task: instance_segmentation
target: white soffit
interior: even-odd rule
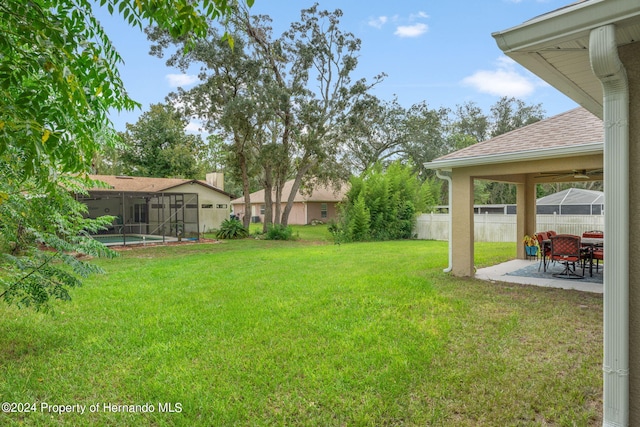
[[[515,27],[492,34],[501,50],[507,55],[578,103],[602,119],[602,90],[600,82],[592,73],[589,56],[589,34],[591,30],[608,24],[615,24],[617,41],[619,46],[640,41],[640,0],[586,0],[540,16]]]

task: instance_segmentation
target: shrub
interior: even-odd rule
[[[228,219],[223,221],[220,228],[216,233],[216,238],[221,239],[241,239],[247,237],[249,234],[248,230],[244,227],[240,221],[236,219]]]
[[[378,240],[407,239],[412,237],[415,220],[418,212],[428,210],[430,205],[435,203],[434,195],[437,189],[431,182],[421,182],[412,170],[411,165],[403,165],[399,162],[394,162],[388,166],[386,170],[379,163],[367,171],[360,177],[353,177],[351,181],[351,188],[341,208],[340,217],[340,223],[332,228],[335,241],[355,241]]]
[[[265,237],[266,240],[293,240],[293,232],[292,228],[288,226],[284,226],[280,224],[275,224],[270,226],[267,230]]]

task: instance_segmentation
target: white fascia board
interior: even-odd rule
[[[500,49],[505,53],[514,52],[533,52],[554,47],[558,43],[569,40],[574,40],[584,37],[588,40],[590,30],[604,25],[617,23],[640,16],[640,2],[636,0],[590,0],[560,9],[540,16],[515,27],[503,31],[499,31],[492,34]]]
[[[455,168],[467,167],[527,161],[542,160],[553,158],[572,157],[584,155],[603,154],[603,142],[592,143],[563,147],[525,151],[492,155],[468,157],[451,159],[436,160],[423,164],[428,169],[437,169],[445,171],[450,171]]]

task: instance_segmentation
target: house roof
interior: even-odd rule
[[[618,47],[640,41],[640,2],[636,0],[582,0],[535,18],[515,27],[492,34],[500,49],[508,56],[531,71],[597,116],[602,118],[603,96],[601,83],[591,70],[589,47],[590,30],[609,24],[615,24],[616,39]]]
[[[343,200],[348,189],[347,185],[345,183],[338,191],[328,186],[318,186],[314,188],[311,194],[307,194],[303,191],[298,191],[293,202],[339,202]],[[265,203],[265,190],[263,189],[250,194],[251,203]],[[283,197],[286,197],[290,194],[294,181],[290,180],[285,183],[283,190]],[[235,199],[230,203],[234,204],[244,204],[244,197]],[[275,201],[275,192],[272,199]]]
[[[141,177],[102,175],[90,175],[90,179],[101,181],[108,185],[108,188],[94,188],[89,191],[137,192],[142,192],[146,193],[167,191],[184,184],[194,183],[205,187],[231,197],[230,194],[220,189],[209,184],[205,181],[174,178],[161,178]]]
[[[602,121],[584,108],[577,108],[566,112],[540,121],[440,157],[424,166],[433,169],[449,169],[453,167],[469,166],[481,164],[503,163],[513,161],[563,157],[579,154],[588,154],[601,153],[603,149],[604,133]]]

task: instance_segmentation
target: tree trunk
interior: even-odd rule
[[[293,206],[294,201],[299,189],[301,185],[302,179],[305,175],[311,168],[315,162],[310,162],[303,166],[299,169],[294,180],[291,190],[290,194],[288,196],[287,203],[281,217],[281,225],[285,227],[288,225],[288,218]]]
[[[282,204],[282,192],[284,184],[281,177],[277,180],[276,192],[275,213],[276,223],[278,224],[282,224],[281,218]]]
[[[273,209],[272,194],[273,184],[271,167],[266,165],[265,170],[265,174],[263,182],[264,186],[265,215],[263,225],[263,232],[266,233],[269,227],[273,222]]]
[[[250,194],[249,179],[247,169],[247,164],[245,156],[241,153],[238,153],[241,172],[242,177],[244,201],[244,207],[243,226],[248,229],[249,227],[251,216],[251,207]]]

